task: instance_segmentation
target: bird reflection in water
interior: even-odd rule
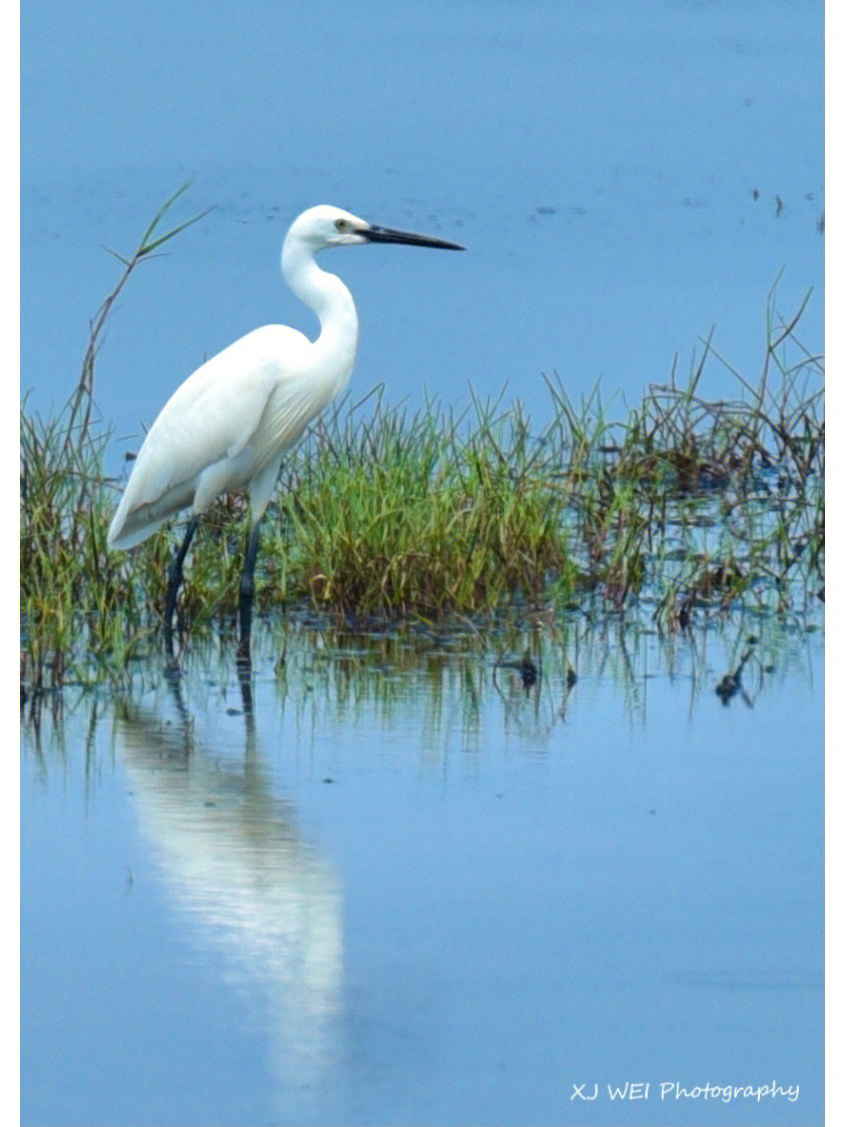
[[[240,676],[245,740],[234,758],[221,745],[205,746],[197,739],[195,720],[185,702],[180,674],[171,668],[166,678],[172,707],[146,707],[128,702],[116,723],[116,741],[131,784],[142,829],[155,850],[168,889],[197,947],[226,952],[239,988],[265,1001],[272,1067],[281,1082],[303,1088],[321,1083],[337,1058],[343,967],[342,906],[338,879],[326,859],[298,833],[293,805],[278,795],[258,749],[249,676]]]

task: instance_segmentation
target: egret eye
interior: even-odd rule
[[[335,219],[335,226],[338,231],[342,231],[346,230],[349,226],[348,220],[341,218]]]

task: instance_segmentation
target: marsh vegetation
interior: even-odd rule
[[[573,614],[629,616],[669,635],[741,609],[773,615],[819,616],[824,597],[824,361],[800,343],[800,320],[809,297],[787,318],[778,313],[776,285],[769,298],[761,371],[753,377],[733,370],[736,398],[713,402],[698,393],[705,366],[728,363],[707,339],[693,369],[650,386],[634,407],[604,402],[599,388],[577,405],[566,393],[566,373],[546,375],[550,419],[538,428],[505,389],[494,399],[471,393],[471,405],[460,414],[433,401],[416,412],[389,403],[383,387],[339,403],[291,450],[263,525],[263,548],[256,584],[256,610],[265,614],[316,612],[347,625],[488,621],[493,617]],[[107,551],[106,533],[121,483],[104,471],[109,434],[95,431],[94,366],[108,314],[135,268],[187,225],[161,230],[176,194],[155,217],[94,321],[78,386],[62,414],[47,420],[21,406],[20,572],[21,576],[21,692],[35,697],[64,685],[125,676],[134,661],[157,648],[169,566],[176,541],[172,524],[129,553]],[[233,630],[246,528],[244,497],[225,496],[204,517],[190,554],[179,610],[181,643]]]

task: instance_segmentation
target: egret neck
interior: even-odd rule
[[[314,373],[324,371],[323,378],[332,385],[327,397],[332,398],[346,386],[354,366],[358,336],[358,318],[351,293],[339,277],[320,268],[314,258],[315,249],[292,230],[284,242],[281,261],[282,273],[292,292],[314,311],[320,322],[320,335],[313,344],[312,360]]]

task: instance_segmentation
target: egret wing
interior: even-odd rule
[[[245,486],[257,468],[250,444],[254,441],[275,390],[289,380],[298,385],[299,355],[308,338],[282,326],[269,326],[249,334],[207,362],[182,384],[163,408],[146,437],[108,535],[113,546],[130,546],[143,540],[171,514],[191,503],[205,475],[216,485],[208,500],[224,489]],[[289,363],[280,363],[280,355],[288,357]]]

